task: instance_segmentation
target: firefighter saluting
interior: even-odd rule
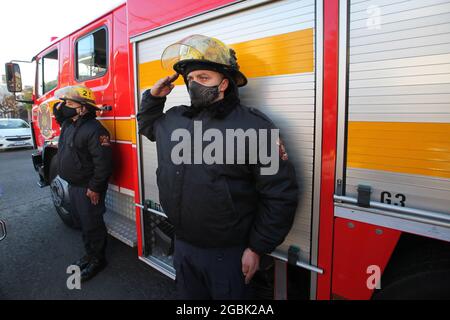
[[[235,157],[234,149],[226,149],[222,159],[212,165],[207,164],[175,163],[172,159],[174,142],[172,133],[181,128],[186,128],[195,139],[195,123],[201,123],[205,130],[211,129],[225,137],[228,130],[238,129],[259,131],[264,130],[269,131],[276,128],[269,118],[255,109],[244,106],[240,103],[238,87],[246,86],[247,78],[240,71],[234,51],[217,39],[194,34],[166,48],[162,56],[162,63],[166,68],[175,70],[176,74],[159,80],[151,89],[144,92],[140,111],[137,116],[140,133],[157,144],[158,165],[157,178],[161,205],[174,226],[176,235],[174,261],[180,298],[187,299],[242,299],[251,297],[249,282],[259,267],[260,256],[271,252],[282,243],[291,228],[298,201],[298,188],[295,171],[281,142],[279,170],[269,176],[261,174],[261,162],[256,163],[230,163],[224,160],[231,154]],[[176,106],[163,113],[167,95],[175,88],[173,83],[179,75],[183,75],[191,101],[191,106]],[[250,153],[248,143],[245,150],[239,150],[245,156]]]
[[[55,97],[63,101],[53,107],[56,120],[61,126],[58,151],[58,175],[69,183],[69,193],[72,210],[75,218],[81,227],[83,240],[86,254],[73,264],[78,265],[81,271],[81,281],[86,281],[92,278],[106,266],[105,252],[107,240],[107,232],[103,217],[106,210],[105,205],[105,197],[108,185],[108,181],[112,173],[112,150],[110,140],[110,134],[96,118],[96,111],[100,110],[96,107],[94,94],[91,89],[81,85],[64,87],[56,91]]]

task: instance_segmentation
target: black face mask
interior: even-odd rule
[[[78,115],[77,110],[75,108],[71,108],[64,105],[64,106],[61,107],[62,114],[64,118],[72,118],[77,115]]]
[[[215,86],[205,86],[194,81],[190,81],[188,88],[188,91],[191,99],[191,103],[193,107],[198,108],[202,108],[207,106],[211,104],[216,100],[219,95],[219,85]]]

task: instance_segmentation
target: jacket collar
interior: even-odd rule
[[[77,127],[81,126],[82,124],[92,119],[96,118],[96,113],[94,112],[88,112],[76,120],[73,124]]]

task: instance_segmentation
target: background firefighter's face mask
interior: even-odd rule
[[[68,107],[69,106],[63,105],[61,108],[62,113],[64,118],[72,118],[78,115],[77,109]]]
[[[188,90],[190,97],[191,101],[191,105],[196,108],[202,108],[207,106],[211,104],[218,98],[219,94],[219,87],[223,80],[216,86],[205,86],[195,81],[190,81],[188,86]]]

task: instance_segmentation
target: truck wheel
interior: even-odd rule
[[[79,226],[72,214],[71,209],[68,191],[68,186],[67,182],[59,177],[57,173],[57,154],[51,158],[49,174],[50,187],[53,203],[58,214],[64,223],[71,228],[79,229]]]
[[[450,299],[450,253],[449,246],[446,242],[441,244],[436,243],[425,245],[415,248],[404,254],[400,258],[392,267],[393,272],[387,275],[387,281],[383,275],[381,288],[380,291],[374,294],[373,299],[380,300],[391,300],[402,299],[400,300],[446,299]]]

